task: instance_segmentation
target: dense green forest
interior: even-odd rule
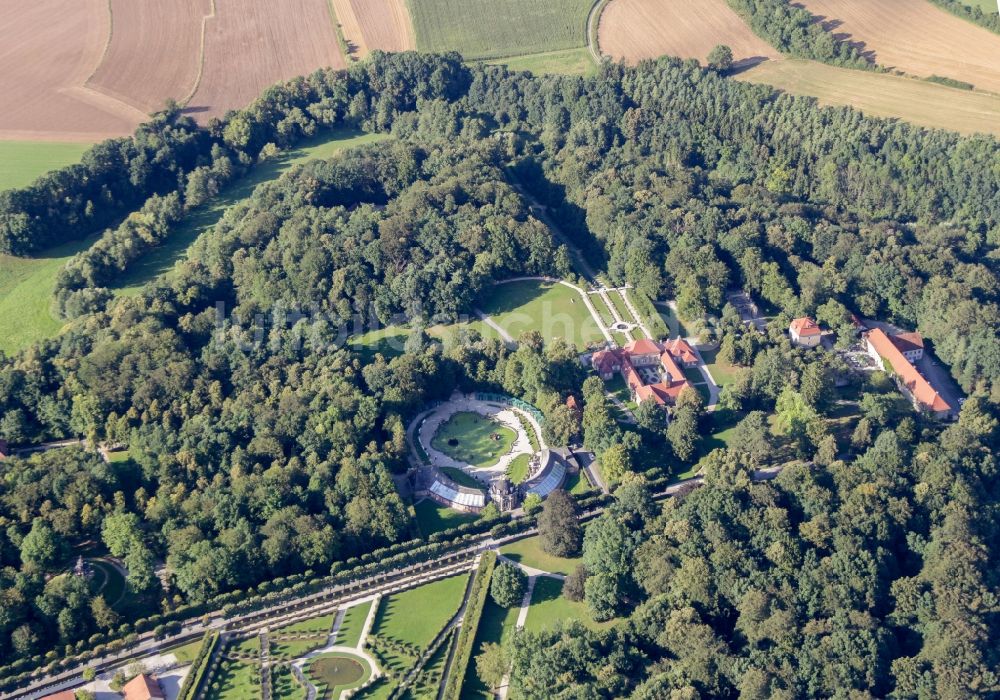
[[[546,202],[574,242],[616,282],[628,282],[649,299],[676,298],[683,318],[711,327],[738,376],[724,391],[721,409],[743,417],[735,447],[705,456],[708,485],[657,512],[634,484],[620,495],[621,506],[586,531],[587,595],[596,616],[629,618],[602,636],[571,628],[551,638],[524,636],[512,653],[524,697],[663,697],[667,695],[832,695],[849,688],[875,695],[954,695],[996,687],[997,582],[995,457],[1000,380],[997,250],[1000,236],[1000,146],[995,139],[923,130],[729,80],[689,62],[664,59],[632,69],[606,64],[596,78],[528,76],[498,66],[466,67],[456,55],[376,54],[344,73],[325,71],[269,89],[253,105],[201,129],[170,108],[130,139],[102,144],[76,165],[0,198],[1,248],[23,253],[111,227],[62,273],[56,301],[71,321],[61,335],[0,361],[0,437],[16,445],[73,436],[128,445],[131,460],[107,465],[89,451],[65,450],[3,461],[0,475],[0,658],[17,659],[74,647],[121,622],[73,578],[55,576],[83,543],[97,543],[129,564],[130,588],[165,608],[305,570],[324,573],[335,563],[409,536],[408,516],[391,477],[405,468],[404,425],[421,406],[458,388],[502,390],[538,405],[559,443],[579,432],[619,481],[678,474],[700,458],[696,439],[707,427],[698,395],[685,396],[669,429],[643,410],[634,429],[616,424],[599,381],[587,379],[572,347],[527,335],[516,349],[471,335],[459,346],[442,348],[422,328],[456,320],[492,281],[520,274],[568,275],[571,255],[532,213],[523,190]],[[970,397],[959,423],[944,430],[893,405],[886,376],[859,387],[864,417],[848,444],[823,422],[836,409],[828,388],[846,371],[832,355],[793,350],[781,332],[791,316],[810,312],[847,339],[849,310],[919,328]],[[230,209],[173,270],[132,297],[116,298],[104,287],[198,204],[260,160],[318,131],[343,124],[393,134],[389,141],[297,167]],[[414,329],[401,356],[363,359],[342,342],[352,333],[403,319]],[[777,318],[768,334],[745,329],[725,301],[726,288],[742,286],[765,302]],[[749,467],[779,460],[807,460],[769,484],[749,485]],[[779,450],[765,440],[764,414],[774,412],[785,436]],[[160,593],[152,569],[158,559],[167,563],[169,591]],[[581,422],[562,403],[570,392],[585,400]]]

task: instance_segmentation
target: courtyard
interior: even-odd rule
[[[513,429],[507,427],[490,417],[468,411],[461,411],[454,414],[440,425],[431,442],[433,448],[457,461],[479,468],[491,467],[499,461],[500,457],[510,452],[518,436]]]

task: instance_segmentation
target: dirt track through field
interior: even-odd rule
[[[82,87],[87,78],[99,64],[109,37],[110,28],[106,0],[3,0],[3,20],[0,24],[0,93],[3,97],[0,113],[0,139],[38,139],[88,142],[128,133],[145,117],[142,113],[120,102]]]
[[[276,82],[308,74],[321,67],[345,68],[347,64],[341,55],[329,6],[326,0],[283,0],[279,3],[272,0],[216,0],[216,17],[207,20],[202,75],[196,91],[187,105],[190,113],[201,122],[224,114],[227,110],[246,106],[258,96],[264,88]]]
[[[922,0],[803,0],[802,5],[821,18],[836,36],[848,41],[863,43],[862,50],[869,52],[878,64],[921,77],[939,75],[971,83],[977,88],[1000,93],[1000,36],[957,17]]]
[[[201,62],[201,42],[203,18],[212,13],[212,0],[111,0],[111,41],[100,65],[86,85],[149,113],[161,108],[168,97],[180,101],[188,97],[195,86]]]
[[[403,51],[415,48],[411,19],[404,0],[332,0],[336,16],[353,58],[363,58],[372,49],[381,49],[387,51]]]
[[[664,55],[694,58],[704,62],[709,52],[718,44],[726,44],[731,48],[737,61],[761,57],[779,58],[778,52],[754,34],[742,19],[722,0],[611,0],[604,10],[599,22],[598,39],[601,52],[616,59],[624,58],[628,63]]]

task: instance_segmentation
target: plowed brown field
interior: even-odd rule
[[[212,13],[212,0],[111,0],[111,41],[100,65],[86,85],[145,111],[150,112],[162,107],[166,98],[183,101],[195,87],[201,62],[202,19]]]
[[[863,44],[862,49],[870,53],[878,64],[920,77],[934,75],[945,76],[970,83],[981,89],[1000,93],[1000,36],[954,16],[923,0],[803,0],[802,5],[815,15],[820,16],[835,35],[850,42]]]
[[[0,138],[81,141],[93,141],[130,132],[144,117],[142,113],[119,102],[81,87],[99,63],[110,31],[106,0],[4,0],[0,27]]]
[[[381,49],[387,51],[401,51],[413,49],[415,45],[410,17],[404,0],[332,0],[336,16],[352,56],[356,58],[362,58],[373,49]]]
[[[340,52],[329,6],[326,0],[216,0],[216,15],[207,21],[202,73],[197,89],[188,104],[189,111],[200,121],[224,114],[227,110],[246,106],[267,86],[279,81],[310,73],[319,67],[345,68],[346,64]]]
[[[644,59],[667,55],[698,59],[704,62],[709,52],[718,44],[726,44],[731,48],[737,61],[761,57],[779,58],[778,52],[754,34],[742,19],[722,0],[611,0],[601,15],[598,33],[598,41],[602,53],[632,63]]]

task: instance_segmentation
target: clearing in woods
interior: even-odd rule
[[[4,0],[0,37],[0,92],[4,97],[0,118],[0,139],[94,142],[106,138],[130,133],[146,115],[118,101],[83,87],[85,81],[100,62],[110,31],[106,0],[80,0],[70,3],[60,0]]]
[[[718,44],[726,44],[732,48],[736,62],[761,57],[779,58],[779,53],[762,39],[756,36],[745,22],[722,0],[611,0],[601,15],[598,32],[598,43],[603,54],[635,64],[640,60],[666,55],[697,59],[704,62],[709,52]]]
[[[87,82],[87,86],[127,103],[145,112],[160,110],[167,98],[183,101],[190,95],[196,84],[201,64],[201,48],[203,19],[212,13],[212,0],[174,0],[168,3],[157,0],[110,0],[111,39],[99,66]]]
[[[448,0],[409,0],[417,48],[423,51],[459,51],[467,59],[482,59],[541,53],[586,46],[586,20],[592,4],[590,0]]]
[[[924,0],[879,0],[875,2],[859,2],[855,0],[803,0],[803,6],[822,20],[837,38],[857,45],[879,65],[920,77],[943,76],[973,84],[976,88],[1000,93],[1000,36],[939,8]]]
[[[344,37],[351,57],[357,59],[364,58],[373,48],[388,51],[405,51],[415,47],[411,22],[405,0],[331,0],[334,11]]]
[[[869,116],[898,117],[921,126],[954,130],[962,134],[987,133],[1000,136],[1000,96],[982,92],[957,89],[913,78],[836,67],[817,62],[790,59],[781,61],[767,61],[739,74],[738,79],[767,84],[792,94],[814,96],[824,105],[848,105],[861,110]]]
[[[327,0],[284,0],[280,3],[251,0],[215,0],[217,14],[206,23],[202,73],[196,90],[186,108],[200,122],[207,122],[209,118],[223,115],[227,110],[245,107],[258,97],[264,88],[280,81],[308,74],[321,67],[345,68],[346,62],[340,52],[330,7]]]
[[[535,75],[557,74],[590,76],[596,74],[597,67],[592,58],[588,48],[575,48],[557,51],[491,60],[486,62],[493,64],[502,64],[514,71],[528,71]]]
[[[0,141],[0,191],[11,188],[18,188],[27,186],[40,176],[48,172],[80,161],[81,157],[91,146],[87,143],[60,142],[11,141]]]

